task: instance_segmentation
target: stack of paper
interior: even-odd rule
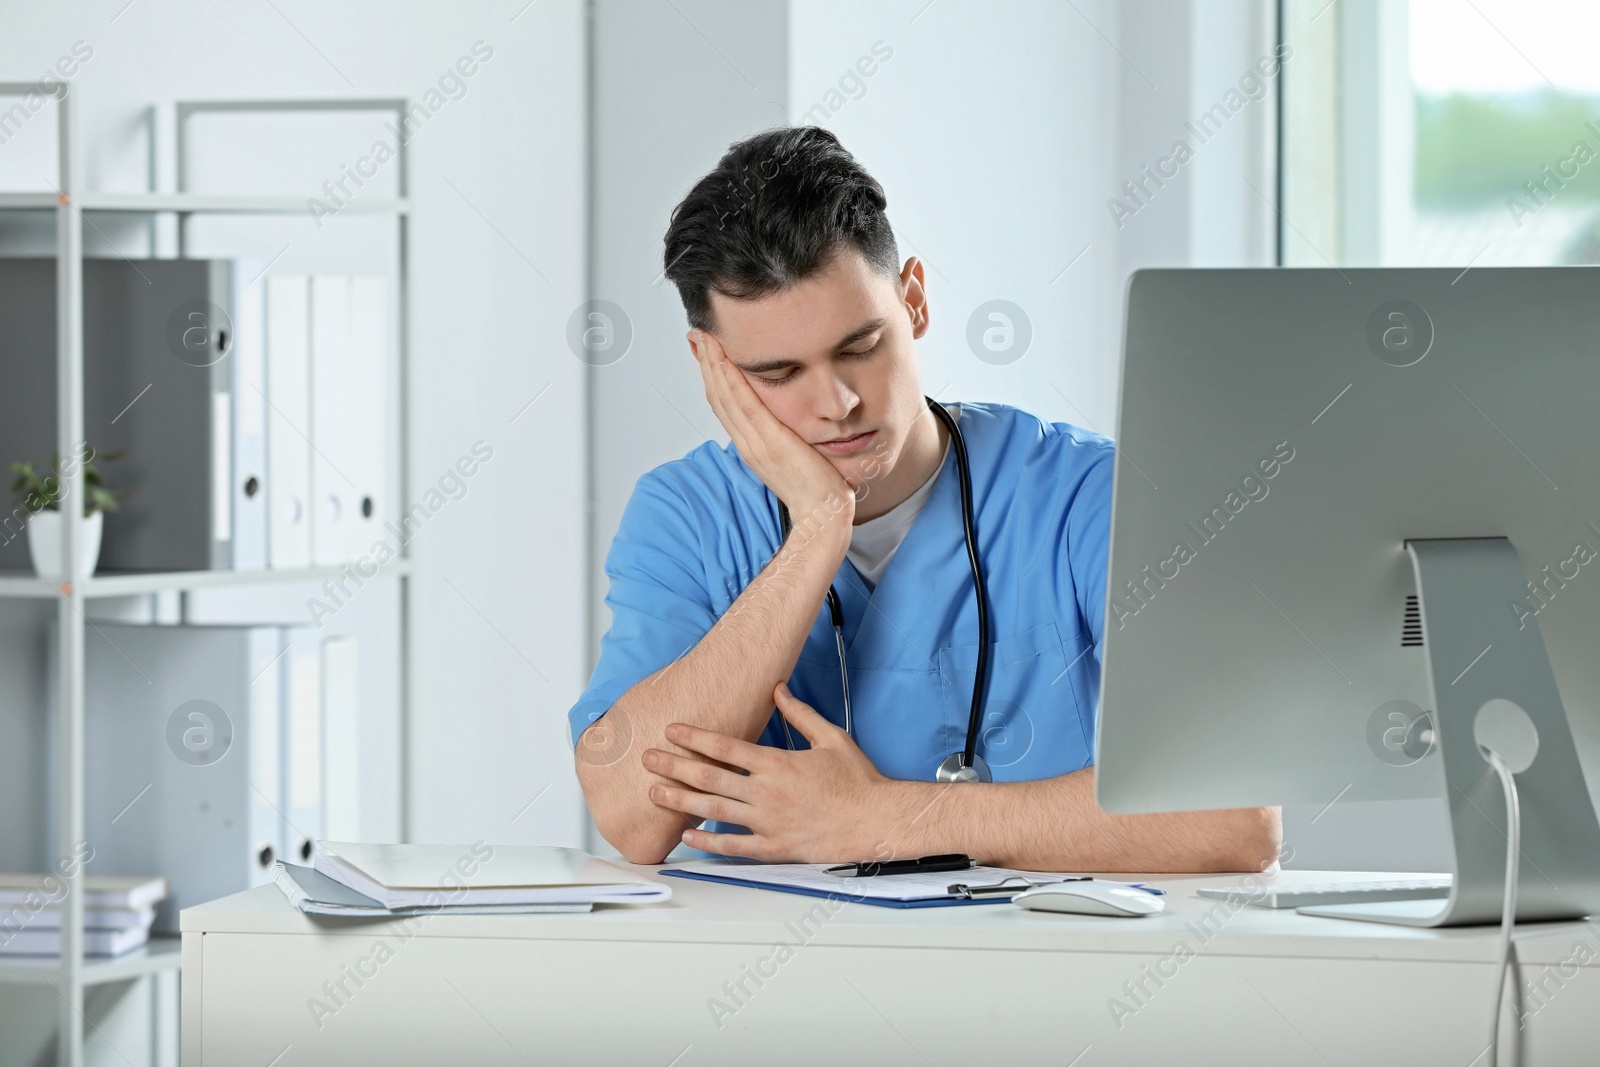
[[[519,913],[589,911],[595,903],[656,903],[670,899],[671,889],[664,884],[641,881],[620,868],[575,849],[541,846],[368,844],[318,841],[313,869],[280,863],[275,880],[290,901],[302,912],[330,915],[374,915]]]
[[[84,906],[83,952],[90,956],[116,956],[146,944],[155,915],[155,904],[167,896],[170,888],[165,877],[86,876],[83,880]],[[59,955],[65,881],[53,875],[0,873],[0,955]]]

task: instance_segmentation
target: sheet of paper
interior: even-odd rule
[[[682,863],[666,869],[737,879],[760,884],[808,889],[849,897],[904,901],[950,897],[949,886],[959,883],[971,886],[990,885],[1009,879],[1022,879],[1011,883],[1024,890],[1030,884],[1042,884],[1076,876],[1070,874],[1019,870],[977,865],[966,870],[859,877],[842,877],[824,872],[830,864],[733,864],[715,861]]]

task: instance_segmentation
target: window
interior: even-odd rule
[[[1298,0],[1283,0],[1283,33],[1293,52],[1284,65],[1281,262],[1297,266],[1523,265],[1600,263],[1600,67],[1590,53],[1600,34],[1600,5],[1590,0]]]

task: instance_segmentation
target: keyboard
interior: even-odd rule
[[[1276,909],[1290,909],[1306,906],[1444,898],[1449,895],[1452,880],[1448,875],[1428,878],[1373,881],[1316,883],[1286,886],[1260,884],[1202,888],[1196,892],[1201,897],[1225,900],[1238,896],[1253,906]]]

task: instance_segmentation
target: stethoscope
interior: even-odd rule
[[[973,522],[972,490],[968,455],[962,434],[950,413],[932,398],[925,397],[928,407],[944,424],[951,436],[956,450],[966,547],[974,578],[978,615],[979,641],[976,667],[965,746],[963,750],[952,753],[941,762],[936,771],[936,782],[993,781],[986,763],[976,752],[988,668],[989,620],[986,588],[977,553]],[[846,734],[851,732],[851,711],[841,602],[835,590],[830,584],[827,602],[835,635],[841,675]],[[792,526],[788,508],[779,500],[779,514],[782,537],[786,541]],[[790,750],[796,747],[786,719],[783,724]]]

